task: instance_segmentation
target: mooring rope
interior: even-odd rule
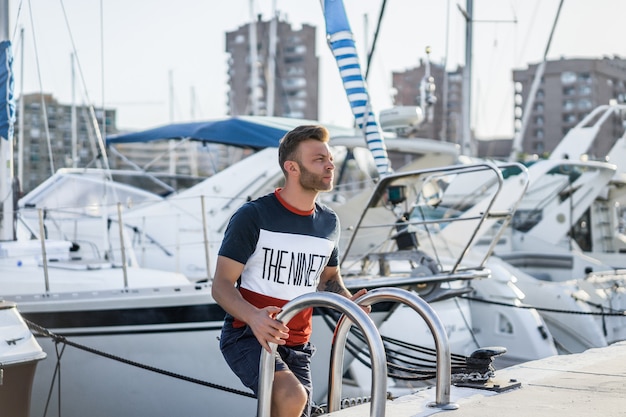
[[[579,315],[606,316],[610,316],[619,317],[626,316],[626,310],[618,310],[598,304],[572,296],[573,299],[577,301],[581,301],[593,307],[603,310],[598,312],[586,311],[577,311],[540,307],[522,304],[518,305],[479,298],[468,296],[461,296],[467,300],[508,307],[526,309],[533,309],[538,311],[559,313]],[[603,311],[608,309],[608,312]]]
[[[83,345],[72,341],[63,336],[54,333],[47,329],[28,320],[24,319],[29,328],[42,336],[48,337],[57,343],[61,343],[90,353],[110,359],[156,373],[185,381],[204,386],[251,398],[257,397],[252,393],[224,386],[199,379],[182,375],[177,373],[161,369],[124,358]]]
[[[386,349],[387,360],[389,369],[388,376],[393,378],[407,380],[426,380],[435,378],[436,350],[385,336],[381,336],[386,346],[394,345],[409,351],[416,352],[434,358],[429,359],[391,348]],[[137,362],[74,342],[61,335],[56,334],[45,328],[24,318],[29,328],[41,336],[48,337],[58,345],[70,346],[103,357],[156,373],[211,388],[250,398],[257,397],[252,393],[198,379]],[[584,315],[622,317],[626,316],[626,311],[613,309],[584,300],[580,300],[591,306],[603,310],[599,312],[587,311],[577,311],[540,307],[522,304],[518,305],[468,296],[462,296],[467,300],[513,308],[532,309],[539,311],[558,313]],[[364,338],[356,328],[352,327],[350,332],[359,340],[360,345],[348,338],[345,349],[358,361],[366,366],[370,366],[368,353],[363,348]],[[467,357],[463,355],[452,354],[453,373],[458,372],[462,374],[466,364]],[[332,331],[336,325],[336,318],[326,310],[322,315],[325,322]],[[57,365],[55,369],[57,380],[60,373],[60,361],[64,348],[59,354],[57,346]],[[52,387],[48,396],[49,402],[52,391]]]
[[[387,376],[393,378],[401,380],[423,381],[436,378],[436,349],[413,344],[386,336],[381,335],[384,344],[388,371]],[[346,340],[346,351],[352,355],[358,362],[369,368],[371,364],[369,354],[366,350],[366,340],[358,328],[352,326],[349,333],[358,339],[358,343],[350,338]],[[463,355],[451,353],[452,372],[459,375],[466,369],[467,357]],[[323,320],[331,330],[335,329],[338,313],[332,310],[320,308]],[[420,357],[408,352],[416,352],[425,355]],[[391,347],[396,346],[406,350],[401,351]]]

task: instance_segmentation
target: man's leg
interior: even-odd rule
[[[311,413],[312,389],[311,360],[316,348],[310,343],[305,343],[307,344],[294,347],[279,346],[277,351],[281,358],[298,382],[299,387],[303,388],[306,394],[306,404],[301,415],[303,417],[309,417]]]
[[[233,328],[230,322],[225,322],[221,335],[220,342],[220,348],[227,363],[232,370],[239,378],[244,385],[249,388],[256,394],[258,393],[259,365],[260,353],[262,348],[251,330],[248,326],[241,328]]]
[[[275,372],[272,393],[271,417],[300,417],[307,405],[308,395],[303,386],[295,375],[290,371],[287,370]]]
[[[310,365],[311,357],[315,349],[311,344],[308,344],[294,348],[278,346],[275,367],[274,383],[272,389],[272,407],[271,416],[276,417],[291,417],[310,416],[311,408],[310,400],[312,385]],[[220,340],[220,347],[225,358],[230,367],[245,385],[258,395],[259,368],[260,356],[262,349],[249,327],[234,329],[227,321],[224,326]]]

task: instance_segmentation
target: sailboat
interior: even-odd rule
[[[15,303],[5,301],[0,298],[0,337],[4,342],[0,348],[0,402],[4,412],[19,417],[29,417],[31,393],[35,372],[38,364],[46,355],[25,323],[18,311]],[[12,63],[11,42],[2,40],[0,44],[0,110],[0,155],[4,155],[13,138],[13,128],[15,104],[12,100]],[[3,201],[0,213],[0,219],[8,215],[12,221],[12,192],[11,197]],[[0,177],[2,184],[0,190],[4,190],[9,181],[5,181],[6,177]],[[2,229],[2,235],[6,234],[7,229]],[[6,165],[0,172],[5,173]]]

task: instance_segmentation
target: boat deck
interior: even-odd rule
[[[492,383],[502,388],[509,386],[516,387],[498,392],[481,389],[451,386],[450,401],[459,405],[459,409],[449,411],[429,407],[427,404],[435,402],[435,387],[386,402],[386,417],[413,417],[435,415],[457,417],[493,417],[500,416],[515,417],[540,416],[545,417],[567,415],[571,417],[582,416],[600,416],[605,417],[626,416],[626,342],[620,342],[604,348],[591,349],[579,354],[563,355],[551,357],[518,365],[498,371]],[[333,417],[361,417],[370,415],[369,404],[365,404],[328,414]]]

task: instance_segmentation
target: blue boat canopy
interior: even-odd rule
[[[303,124],[319,124],[319,122],[309,120],[278,117],[258,116],[238,116],[201,122],[177,123],[136,132],[107,136],[106,141],[107,145],[123,143],[144,142],[167,139],[187,139],[195,141],[209,142],[256,149],[271,147],[277,147],[284,134],[296,127]],[[346,128],[328,127],[331,133],[342,135],[353,134],[353,130]]]

